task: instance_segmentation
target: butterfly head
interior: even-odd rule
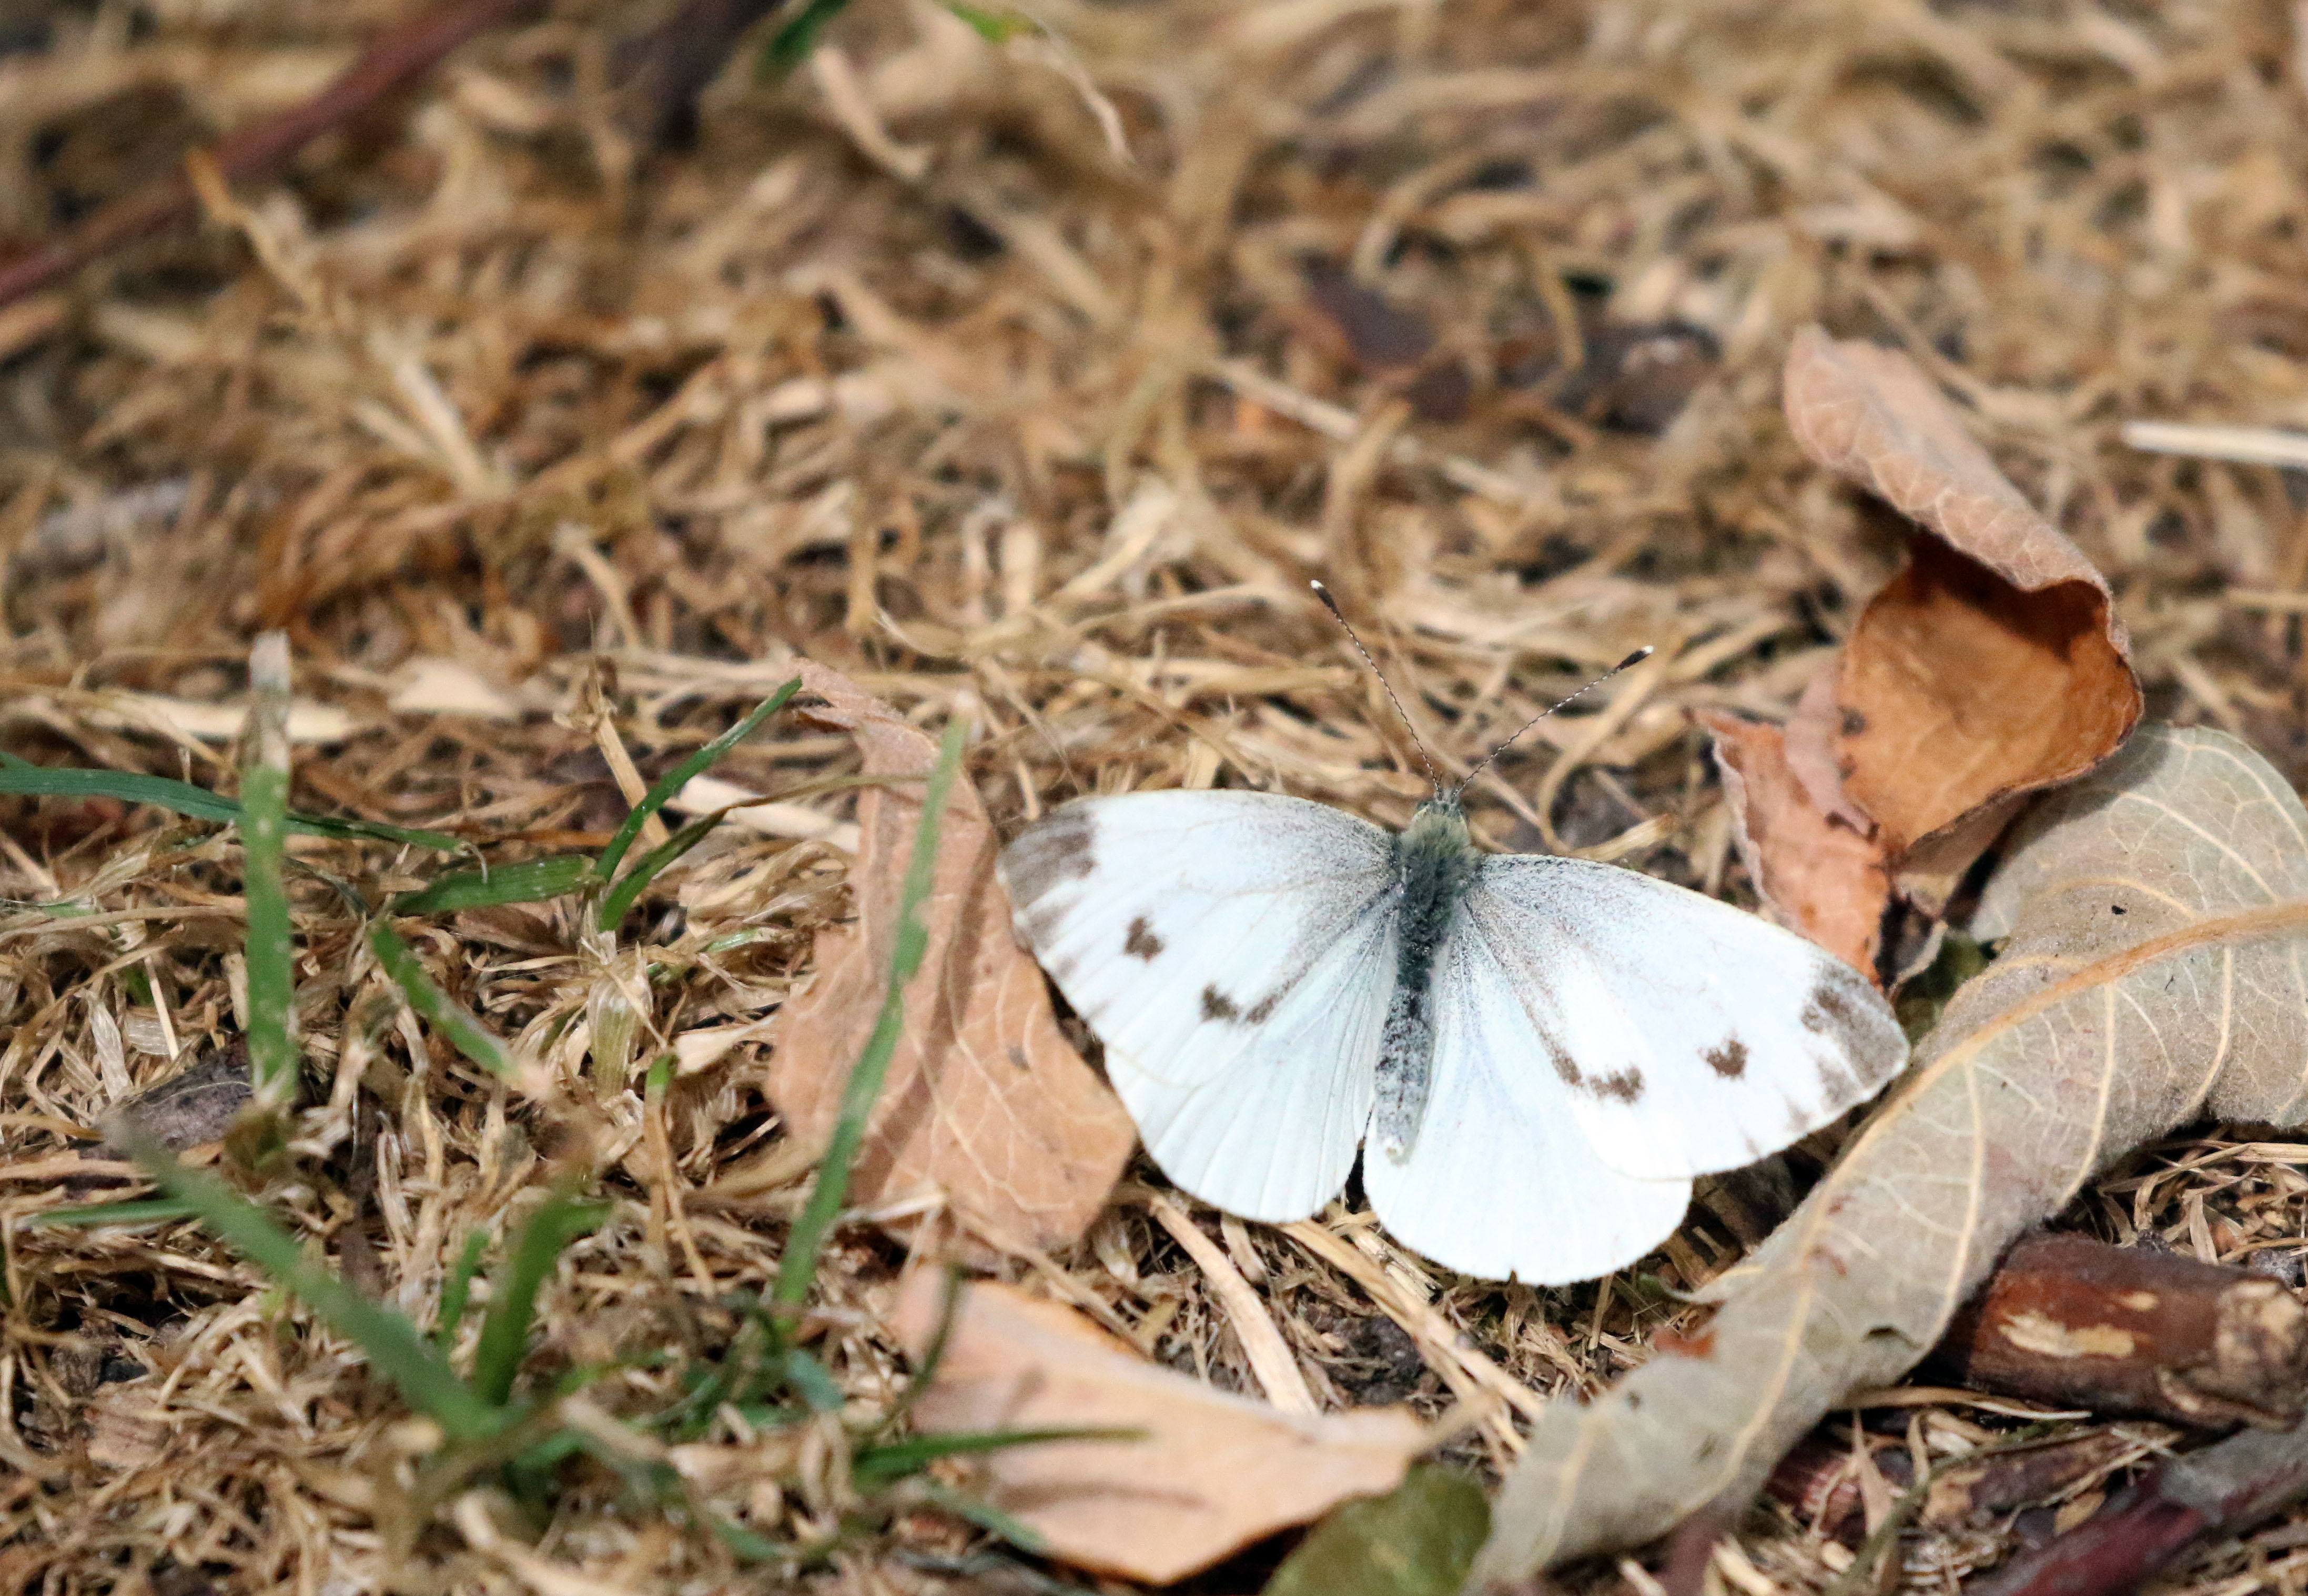
[[[1472,847],[1470,833],[1461,801],[1462,786],[1440,787],[1434,797],[1419,804],[1403,834],[1406,844],[1415,848],[1429,848],[1446,852],[1457,852]]]

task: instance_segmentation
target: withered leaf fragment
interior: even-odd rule
[[[1923,1355],[2010,1240],[2063,1205],[2094,1172],[2141,1141],[2197,1114],[2292,1125],[2308,1109],[2308,810],[2272,768],[2239,740],[2209,729],[2147,729],[2093,774],[2037,801],[1984,896],[1974,934],[2009,939],[1997,962],[1959,991],[1918,1050],[1917,1065],[1788,1221],[1749,1261],[1718,1280],[1711,1344],[1701,1355],[1656,1358],[1589,1405],[1551,1404],[1499,1498],[1477,1577],[1511,1581],[1567,1557],[1646,1540],[1703,1507],[1747,1501],[1781,1454],[1851,1390],[1894,1381]]]
[[[1061,1034],[1039,967],[1012,942],[1009,903],[994,875],[998,841],[973,788],[958,782],[944,813],[934,884],[924,914],[930,938],[921,973],[907,991],[904,1029],[851,1178],[852,1201],[866,1204],[937,1188],[994,1236],[1054,1249],[1076,1240],[1101,1208],[1132,1147],[1135,1130],[1123,1108]],[[821,1145],[831,1133],[848,1074],[873,1029],[883,996],[900,888],[920,811],[920,782],[934,760],[934,743],[832,669],[803,661],[804,690],[823,700],[809,715],[850,731],[863,754],[865,774],[893,780],[860,791],[860,847],[850,876],[858,922],[818,935],[813,985],[784,1010],[769,1069],[768,1091],[797,1140]]]
[[[1937,386],[1905,354],[1806,329],[1797,334],[1786,366],[1783,402],[1794,438],[1815,461],[1875,494],[1926,531],[1912,539],[1910,565],[1866,604],[1842,654],[1835,697],[1842,714],[1834,744],[1847,796],[1879,825],[1887,851],[1897,858],[1999,801],[2074,778],[2118,748],[2140,716],[2142,699],[2108,586],[2080,548],[2028,503],[1968,432]],[[1960,858],[1922,861],[1933,877],[1951,876],[1991,840],[2000,825],[1964,829]]]
[[[1891,881],[1875,841],[1818,808],[1788,763],[1785,733],[1780,728],[1721,712],[1704,712],[1696,719],[1712,735],[1738,853],[1773,920],[1815,943],[1873,979]]]
[[[1068,1428],[1140,1431],[1141,1439],[1072,1440],[1008,1448],[986,1455],[981,1497],[1044,1537],[1050,1556],[1089,1569],[1158,1584],[1173,1583],[1278,1530],[1313,1519],[1341,1500],[1393,1489],[1426,1441],[1425,1428],[1407,1408],[1368,1409],[1343,1414],[1293,1415],[1153,1364],[1072,1309],[991,1281],[963,1287],[935,1378],[913,1408],[919,1432]],[[933,1271],[920,1271],[903,1288],[895,1323],[910,1357],[922,1358],[936,1327],[943,1283]]]

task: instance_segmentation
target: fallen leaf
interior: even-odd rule
[[[1442,1469],[1420,1468],[1386,1496],[1347,1504],[1325,1519],[1286,1559],[1265,1587],[1262,1596],[1456,1596],[1489,1525],[1488,1505],[1481,1488],[1468,1479]]]
[[[116,1105],[107,1117],[105,1142],[82,1151],[82,1158],[129,1159],[128,1143],[141,1138],[176,1154],[223,1138],[252,1098],[247,1044],[244,1037],[239,1036],[175,1074]]]
[[[1877,824],[1887,852],[1896,859],[1993,802],[2075,778],[2120,746],[2139,719],[2142,700],[2106,582],[2068,537],[2033,509],[1966,430],[1940,390],[1905,354],[1806,329],[1797,334],[1786,366],[1783,402],[1794,437],[1815,461],[1873,492],[1928,531],[1913,539],[1909,565],[1866,604],[1845,646],[1836,684],[1835,757],[1846,793]],[[1930,862],[1933,877],[1959,876],[1964,863],[1942,856]],[[1993,838],[1973,831],[1966,841],[1974,854]]]
[[[2012,1238],[2063,1206],[2092,1174],[2140,1142],[2198,1114],[2290,1125],[2308,1100],[2308,811],[2273,770],[2244,744],[2217,731],[2154,728],[2088,777],[2037,802],[1984,895],[1974,934],[2010,938],[1997,962],[1959,991],[1918,1050],[1919,1065],[1798,1210],[1753,1258],[1717,1281],[1711,1347],[1701,1356],[1659,1355],[1589,1405],[1550,1404],[1496,1503],[1478,1576],[1508,1581],[1572,1556],[1647,1540],[1703,1507],[1747,1502],[1780,1455],[1850,1391],[1891,1383],[1920,1358]]]
[[[943,1192],[994,1236],[1052,1249],[1076,1240],[1100,1210],[1133,1145],[1134,1129],[1126,1111],[1061,1034],[1040,968],[1012,941],[1009,904],[994,874],[999,842],[973,788],[958,782],[944,814],[934,884],[923,915],[930,936],[922,971],[907,991],[904,1028],[851,1178],[851,1202],[869,1205],[934,1189]],[[823,701],[806,714],[849,731],[861,749],[866,775],[899,780],[862,789],[858,803],[859,848],[850,876],[857,922],[818,934],[813,985],[786,1006],[769,1066],[767,1090],[797,1140],[820,1146],[831,1134],[848,1078],[873,1029],[884,995],[900,893],[921,807],[918,779],[934,763],[934,742],[834,670],[805,661],[798,667],[805,690]]]
[[[1314,1519],[1344,1499],[1391,1490],[1427,1442],[1425,1428],[1407,1408],[1366,1409],[1342,1414],[1293,1415],[1153,1364],[1072,1309],[994,1282],[964,1286],[935,1377],[913,1407],[918,1432],[1064,1428],[1138,1429],[1142,1439],[1049,1442],[987,1453],[977,1495],[1045,1538],[1048,1556],[1096,1572],[1163,1584],[1184,1577],[1279,1529]],[[906,1282],[895,1316],[900,1340],[918,1362],[936,1329],[943,1281],[926,1269]]]
[[[1770,917],[1874,979],[1884,912],[1890,902],[1891,882],[1877,841],[1819,809],[1788,763],[1787,735],[1781,728],[1719,712],[1704,712],[1696,717],[1712,737],[1732,822],[1734,841]]]

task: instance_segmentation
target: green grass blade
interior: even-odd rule
[[[482,1399],[495,1407],[508,1402],[521,1362],[525,1358],[537,1296],[564,1251],[572,1242],[599,1226],[610,1211],[606,1203],[582,1203],[557,1192],[542,1203],[517,1235],[502,1280],[492,1277],[491,1300],[483,1322],[474,1365],[474,1388]]]
[[[94,768],[40,766],[13,759],[0,768],[0,795],[99,798],[162,808],[198,820],[227,824],[241,824],[245,816],[240,802],[178,779]],[[452,853],[465,846],[459,839],[439,833],[357,820],[291,814],[286,819],[290,833],[343,840],[371,840]]]
[[[1112,1442],[1143,1441],[1148,1436],[1146,1429],[1131,1428],[1058,1428],[970,1432],[934,1433],[863,1450],[855,1456],[852,1476],[862,1484],[881,1485],[918,1471],[934,1462],[945,1457],[981,1454],[1032,1445],[1064,1442]]]
[[[958,717],[949,720],[926,790],[913,851],[901,890],[886,995],[874,1028],[846,1085],[836,1125],[805,1209],[793,1226],[779,1268],[773,1300],[787,1308],[798,1307],[808,1297],[820,1252],[846,1198],[850,1172],[860,1146],[869,1112],[883,1084],[903,1024],[903,989],[924,961],[929,935],[920,913],[933,886],[943,812],[960,766],[968,725]]]
[[[309,1307],[335,1331],[359,1345],[375,1368],[396,1386],[409,1404],[436,1420],[453,1440],[473,1440],[499,1429],[504,1416],[459,1380],[444,1358],[405,1317],[359,1295],[334,1274],[307,1260],[298,1241],[262,1210],[210,1174],[185,1167],[154,1143],[138,1140],[128,1150],[159,1186],[190,1207],[207,1228]]]
[[[248,1012],[247,1039],[253,1090],[258,1105],[277,1109],[294,1103],[299,1083],[298,1056],[294,1036],[294,936],[283,879],[289,758],[288,734],[288,662],[286,635],[274,632],[259,637],[250,654],[254,705],[241,775],[242,829],[245,913],[245,949]]]
[[[1033,24],[1025,19],[958,0],[944,0],[944,9],[969,25],[990,44],[998,46],[1033,30]]]
[[[412,1008],[471,1062],[495,1074],[508,1076],[513,1066],[502,1044],[469,1012],[453,1001],[426,974],[413,951],[389,926],[380,921],[372,927],[368,943],[382,969],[393,979]]]
[[[771,696],[726,732],[693,751],[658,781],[626,817],[598,860],[598,874],[605,879],[614,876],[625,854],[649,818],[655,814],[692,779],[717,763],[790,700],[800,688],[800,678],[796,677],[780,686]]]
[[[844,1393],[822,1364],[805,1349],[792,1348],[786,1352],[780,1365],[785,1385],[806,1404],[813,1413],[839,1413],[847,1403]]]
[[[777,30],[763,50],[756,70],[759,82],[779,82],[809,56],[825,26],[848,7],[848,0],[809,0],[798,13]]]
[[[444,1359],[452,1357],[461,1322],[469,1301],[470,1288],[488,1240],[487,1232],[477,1227],[469,1234],[458,1261],[444,1282],[436,1316],[434,1342]]]
[[[195,1217],[193,1206],[176,1198],[151,1198],[102,1204],[62,1207],[27,1216],[22,1222],[27,1226],[51,1225],[87,1226],[111,1225],[142,1226]]]
[[[1023,1551],[1038,1555],[1047,1550],[1047,1540],[1025,1524],[1000,1510],[933,1481],[922,1480],[915,1487],[931,1505],[989,1531]]]
[[[606,893],[598,913],[596,927],[604,932],[615,931],[642,892],[660,874],[705,839],[728,811],[725,808],[690,821],[669,837],[667,842],[649,851]]]
[[[785,1557],[790,1549],[752,1530],[733,1523],[716,1514],[706,1514],[704,1518],[716,1535],[742,1563],[757,1564],[779,1560]]]
[[[544,901],[576,893],[598,880],[590,860],[580,855],[547,857],[482,870],[461,870],[445,874],[423,888],[394,898],[389,910],[395,915],[423,915],[515,903]]]

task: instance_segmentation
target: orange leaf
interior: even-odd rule
[[[1209,1566],[1254,1540],[1318,1516],[1341,1499],[1391,1490],[1426,1441],[1424,1426],[1403,1406],[1303,1417],[1211,1386],[1150,1362],[1073,1310],[995,1282],[965,1286],[937,1376],[913,1409],[919,1432],[1071,1427],[1137,1429],[1143,1439],[1037,1444],[988,1454],[978,1495],[1046,1538],[1050,1556],[1091,1570],[1163,1585]],[[926,1269],[906,1282],[895,1316],[908,1352],[918,1360],[935,1330],[943,1281]]]
[[[1780,728],[1716,711],[1696,716],[1713,737],[1736,847],[1771,917],[1874,979],[1883,915],[1890,901],[1890,878],[1879,843],[1819,809],[1789,763],[1789,733]]]
[[[1805,329],[1796,336],[1787,364],[1783,401],[1794,437],[1814,460],[1873,492],[1936,535],[1914,538],[1909,565],[1866,605],[1844,651],[1836,696],[1843,715],[1833,743],[1847,796],[1876,822],[1886,853],[1896,859],[1995,800],[2080,776],[2122,745],[2140,715],[2141,696],[2106,583],[2074,543],[2031,507],[1968,433],[1935,384],[1904,354]],[[1944,877],[1951,861],[1934,857],[1931,868]]]
[[[1135,1132],[1125,1110],[1061,1035],[1039,967],[1013,943],[1008,902],[994,875],[998,841],[974,788],[958,782],[944,814],[934,889],[924,911],[930,939],[922,971],[906,993],[904,1029],[851,1178],[851,1201],[869,1204],[936,1188],[994,1234],[1051,1249],[1076,1240],[1100,1210],[1131,1150]],[[864,788],[857,806],[861,843],[851,877],[857,923],[818,934],[814,983],[785,1009],[767,1088],[797,1138],[821,1145],[831,1134],[845,1083],[874,1026],[884,994],[900,894],[921,807],[918,781],[934,762],[934,743],[834,670],[805,661],[799,668],[805,690],[825,701],[805,712],[853,734],[868,775],[901,778],[889,786]]]

